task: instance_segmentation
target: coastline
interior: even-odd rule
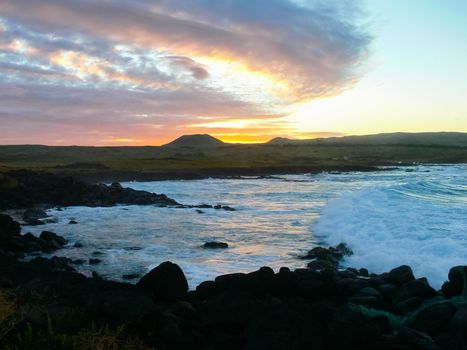
[[[365,269],[341,268],[340,261],[349,252],[345,247],[315,248],[304,257],[304,268],[292,270],[285,267],[276,272],[267,266],[250,273],[231,273],[199,284],[195,290],[189,291],[185,275],[177,265],[165,262],[146,274],[135,284],[106,281],[95,272],[87,277],[77,272],[72,265],[77,263],[66,258],[35,258],[27,262],[19,261],[24,255],[40,251],[52,252],[61,248],[61,237],[48,233],[36,238],[26,235],[18,236],[19,225],[4,217],[0,227],[0,296],[13,306],[9,309],[26,311],[10,316],[19,320],[5,335],[1,334],[0,345],[16,344],[16,335],[30,333],[32,341],[45,343],[44,348],[50,349],[58,337],[75,337],[76,328],[87,333],[92,324],[118,332],[115,336],[120,342],[137,339],[142,348],[181,349],[299,349],[307,348],[328,349],[356,348],[363,349],[466,349],[467,271],[465,266],[453,267],[440,291],[433,289],[424,278],[416,278],[409,266],[399,266],[386,273],[372,274]],[[65,182],[83,189],[85,194],[99,187],[99,204],[106,203],[110,206],[125,201],[140,203],[142,198],[150,204],[184,207],[165,196],[154,197],[143,191],[125,192],[117,183],[109,186],[85,184],[78,181]],[[53,198],[47,187],[25,187],[20,183],[24,198]],[[33,178],[40,183],[60,184],[56,175],[30,173],[25,182],[30,185]],[[82,197],[76,194],[74,201],[91,206],[95,205],[95,197]],[[49,200],[48,204],[36,202],[43,209],[61,204]],[[72,317],[73,328],[62,320]],[[71,192],[67,184],[58,192]],[[9,198],[22,199],[14,191]],[[98,257],[83,257],[97,263]],[[51,326],[54,336],[46,332]],[[26,349],[31,344],[20,344]]]
[[[303,258],[310,261],[307,268],[291,270],[284,266],[277,274],[267,266],[250,273],[234,273],[217,277],[212,281],[205,281],[189,292],[185,274],[176,264],[165,262],[147,273],[135,284],[106,281],[95,272],[88,278],[73,269],[71,259],[54,257],[49,259],[39,257],[27,262],[17,261],[31,246],[18,243],[20,225],[2,214],[1,219],[0,262],[0,294],[17,309],[26,310],[10,330],[0,338],[0,345],[15,344],[15,335],[30,331],[31,338],[51,346],[59,334],[70,336],[77,327],[85,328],[92,324],[113,329],[126,325],[118,336],[120,340],[136,339],[148,349],[152,346],[162,349],[301,349],[311,347],[318,349],[452,349],[464,349],[467,344],[465,336],[467,327],[467,266],[453,267],[449,273],[448,280],[439,291],[434,290],[424,278],[416,278],[409,266],[400,266],[382,274],[371,274],[365,269],[339,269],[339,260],[352,252],[344,245],[327,248],[314,248]],[[43,234],[41,240],[58,241],[61,237]],[[43,332],[53,326],[54,333]]]

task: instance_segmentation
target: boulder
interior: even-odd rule
[[[448,275],[449,281],[452,285],[452,291],[454,295],[460,295],[464,292],[464,288],[467,288],[467,266],[456,266],[452,268],[451,268]]]
[[[31,225],[44,225],[44,221],[40,220],[43,219],[47,217],[47,213],[43,209],[39,208],[31,208],[26,210],[23,214],[23,219],[26,224]]]
[[[210,242],[206,242],[203,246],[204,248],[211,249],[224,249],[228,248],[228,244],[224,242],[220,242],[212,241]]]
[[[402,285],[408,282],[415,280],[411,267],[406,265],[402,265],[390,271],[387,277],[387,280],[391,283],[398,285]]]
[[[397,303],[402,301],[413,297],[417,297],[424,300],[437,296],[436,291],[430,286],[425,278],[421,278],[419,279],[410,281],[402,285],[397,291],[394,296],[393,300]]]
[[[19,223],[15,221],[9,216],[8,215],[0,214],[0,239],[20,234],[21,230],[21,227]]]
[[[188,284],[185,275],[179,266],[168,261],[166,261],[150,271],[150,272],[143,276],[137,284],[138,287],[151,293],[154,298],[171,301],[179,300],[186,297],[188,289]]]
[[[450,302],[441,302],[429,306],[422,309],[415,315],[413,321],[409,324],[412,328],[431,334],[437,334],[449,329],[450,324],[451,320],[456,312],[457,308]]]
[[[67,244],[67,240],[64,238],[52,232],[48,231],[43,231],[39,237],[41,239],[47,242],[55,242],[62,246]]]
[[[90,265],[94,265],[98,264],[102,262],[102,260],[97,258],[91,258],[90,260],[89,258],[89,263]]]

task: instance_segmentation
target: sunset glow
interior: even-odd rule
[[[376,0],[346,2],[313,0],[202,1],[164,0],[142,1],[113,0],[104,2],[48,0],[4,0],[0,4],[0,144],[161,145],[182,134],[206,132],[228,142],[264,142],[276,136],[302,138],[401,131],[467,131],[467,41],[463,34],[467,29],[462,14],[467,11],[465,2],[458,0],[443,2],[427,0],[423,7],[401,0],[384,3]]]

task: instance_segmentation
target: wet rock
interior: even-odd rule
[[[406,265],[402,265],[390,271],[387,280],[390,282],[400,286],[408,282],[415,280],[411,267]]]
[[[175,201],[162,194],[157,194],[144,191],[140,191],[129,188],[123,188],[119,183],[114,183],[110,186],[99,184],[91,184],[75,180],[71,177],[58,175],[47,173],[39,173],[23,170],[9,172],[9,176],[15,179],[18,185],[11,188],[2,188],[1,191],[2,202],[0,204],[4,209],[13,208],[29,208],[43,205],[54,206],[72,206],[81,205],[93,207],[100,206],[111,206],[119,204],[149,205],[153,204],[161,206],[176,205],[180,204]]]
[[[140,274],[136,273],[132,273],[134,274],[128,274],[122,275],[122,279],[129,280],[131,280],[136,279],[140,277]]]
[[[156,300],[160,299],[165,300],[179,300],[185,298],[188,290],[188,284],[185,275],[178,265],[172,263],[168,261],[161,264],[142,277],[137,284],[138,287],[149,292]]]
[[[15,235],[18,235],[21,231],[21,227],[19,223],[13,220],[10,216],[2,214],[0,214],[0,239],[8,237]]]
[[[70,220],[68,224],[78,224],[78,222],[74,220]]]
[[[76,265],[83,265],[85,262],[86,264],[86,260],[82,259],[75,259],[77,260],[73,260],[72,263]]]
[[[456,266],[452,268],[451,268],[448,275],[449,281],[452,285],[452,293],[455,295],[461,295],[463,291],[465,285],[467,288],[467,281],[464,280],[467,279],[467,266]]]
[[[369,276],[369,272],[368,269],[364,268],[360,268],[362,269],[358,269],[360,270],[358,271],[360,275],[364,277],[368,277]]]
[[[316,247],[309,251],[303,258],[304,259],[314,259],[327,261],[335,265],[336,264],[338,263],[341,257],[341,254],[330,249],[321,247]]]
[[[204,248],[211,249],[225,249],[229,247],[227,243],[224,242],[220,242],[213,241],[209,242],[206,242],[203,246]]]
[[[310,262],[307,265],[308,268],[313,270],[317,270],[332,269],[336,268],[336,267],[335,263],[332,262],[327,260],[314,260]]]
[[[40,219],[43,219],[49,216],[47,214],[44,209],[38,208],[32,208],[28,209],[24,212],[22,217],[24,222],[29,225],[42,225],[46,222]]]
[[[410,324],[411,328],[415,329],[431,334],[437,334],[449,329],[450,323],[457,309],[451,302],[440,302],[442,303],[437,303],[422,309],[415,315],[413,320]]]
[[[430,286],[425,278],[421,278],[419,279],[410,281],[404,284],[398,289],[393,298],[396,303],[406,300],[410,298],[417,297],[423,300],[437,296],[436,291]]]
[[[90,260],[89,258],[89,263],[90,265],[94,265],[98,264],[102,262],[102,260],[97,258],[91,258]]]
[[[67,240],[64,238],[52,232],[48,231],[43,231],[39,237],[41,239],[47,242],[52,243],[56,243],[60,246],[59,247],[67,244]]]

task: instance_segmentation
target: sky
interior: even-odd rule
[[[348,0],[10,0],[0,0],[0,144],[97,145],[161,145],[183,134],[207,133],[229,142],[263,142],[275,137],[306,138],[402,131],[467,131],[467,2],[463,0]]]

